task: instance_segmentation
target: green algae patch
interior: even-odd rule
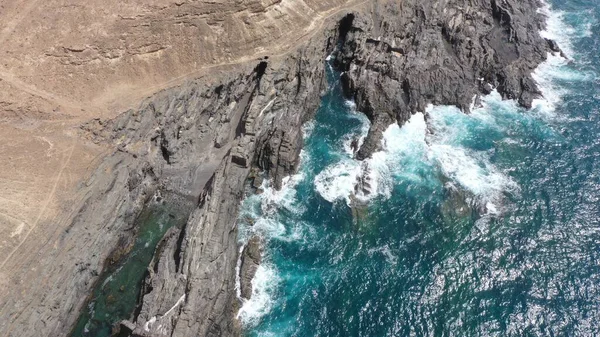
[[[161,240],[170,228],[183,226],[189,215],[189,206],[184,206],[186,202],[163,203],[159,202],[152,202],[147,205],[138,218],[134,227],[136,231],[134,239],[129,242],[119,242],[118,246],[110,256],[107,261],[102,274],[91,294],[70,336],[75,337],[91,336],[96,337],[108,337],[116,334],[115,324],[124,319],[131,319],[139,301],[141,288],[144,280],[148,273],[147,269]]]

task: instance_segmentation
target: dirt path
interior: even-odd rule
[[[0,71],[0,80],[5,81],[18,89],[63,107],[79,111],[94,109],[100,116],[108,110],[107,105],[118,101],[117,106],[124,110],[137,103],[142,99],[164,89],[178,85],[188,80],[204,76],[213,71],[254,61],[268,55],[270,59],[277,59],[285,56],[295,51],[298,45],[303,43],[316,35],[321,30],[328,19],[344,11],[366,4],[368,0],[350,2],[344,6],[327,11],[316,15],[314,19],[304,30],[303,34],[294,40],[283,45],[273,45],[271,49],[239,58],[233,61],[210,64],[158,84],[122,92],[116,95],[112,93],[96,99],[101,104],[92,104],[88,102],[75,102],[46,91],[39,89],[20,80],[17,75],[4,71]],[[10,22],[0,33],[0,46],[19,23],[39,0],[33,0],[20,13],[20,15]]]
[[[176,86],[188,80],[205,76],[211,71],[255,61],[268,55],[270,59],[276,59],[284,57],[295,51],[299,45],[314,37],[321,30],[328,19],[344,11],[369,3],[369,0],[363,0],[361,1],[353,1],[342,7],[332,9],[326,12],[318,14],[309,26],[305,29],[303,34],[294,41],[282,46],[273,46],[272,49],[239,58],[234,61],[208,65],[201,68],[184,74],[162,83],[137,90],[115,97],[109,99],[113,101],[119,100],[126,101],[130,104],[164,89]]]

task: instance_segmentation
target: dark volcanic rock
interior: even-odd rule
[[[134,153],[140,158],[151,158],[152,169],[163,188],[191,196],[200,195],[197,208],[191,214],[188,223],[178,237],[168,239],[151,269],[135,324],[134,335],[145,336],[235,336],[240,334],[239,325],[235,319],[240,303],[235,290],[235,271],[238,258],[237,225],[238,210],[248,177],[257,177],[257,171],[262,171],[279,187],[283,178],[296,170],[302,142],[301,124],[313,117],[320,103],[320,94],[325,88],[324,59],[334,49],[335,31],[333,27],[293,53],[281,58],[258,61],[255,66],[229,73],[218,82],[198,81],[162,92],[148,101],[137,111],[130,111],[113,122],[114,138],[120,140],[123,152]],[[260,261],[258,238],[250,241],[242,255],[241,268],[241,291],[244,298],[251,297],[251,281]]]
[[[554,42],[547,42],[538,34],[544,25],[544,19],[537,11],[540,4],[537,0],[482,0],[464,1],[460,0],[426,1],[416,0],[394,1],[376,1],[367,12],[357,11],[346,16],[341,22],[340,46],[336,56],[336,66],[344,72],[343,83],[346,94],[355,99],[359,110],[364,112],[372,120],[372,128],[357,157],[361,159],[368,157],[379,147],[382,131],[395,119],[402,125],[416,111],[424,112],[428,104],[455,105],[467,113],[471,103],[476,95],[489,93],[492,88],[497,88],[504,98],[517,100],[523,107],[530,108],[532,100],[541,95],[530,74],[546,58],[547,52],[560,50]]]

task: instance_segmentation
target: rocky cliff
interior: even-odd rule
[[[61,236],[71,260],[79,266],[77,275],[71,274],[72,266],[58,265],[52,270],[61,275],[44,295],[37,311],[10,315],[9,335],[65,335],[85,302],[80,298],[98,278],[99,268],[119,242],[125,247],[135,234],[131,227],[144,205],[158,193],[177,195],[193,206],[187,224],[179,231],[169,231],[149,270],[139,308],[127,326],[133,336],[236,336],[242,331],[235,317],[240,304],[235,287],[238,252],[236,217],[251,170],[264,171],[278,188],[282,178],[296,171],[302,142],[300,126],[316,112],[325,83],[324,74],[325,58],[333,52],[335,66],[342,72],[345,92],[372,121],[372,128],[357,157],[366,158],[379,147],[382,130],[393,122],[404,123],[415,111],[424,111],[426,104],[452,104],[467,112],[475,97],[496,88],[504,97],[518,100],[526,108],[539,93],[529,73],[557,46],[538,36],[544,20],[537,13],[538,1],[494,0],[395,1],[377,0],[360,4],[331,15],[327,22],[287,52],[252,59],[213,71],[209,75],[157,93],[139,106],[111,120],[94,120],[85,124],[82,130],[98,142],[114,144],[116,150],[103,160],[84,188],[86,192],[70,215],[70,226]],[[247,296],[253,267],[249,266],[242,289]],[[257,246],[245,252],[256,263]]]
[[[426,2],[415,0],[398,1],[376,1],[367,13],[349,13],[341,22],[341,46],[336,54],[336,65],[344,73],[342,77],[346,94],[356,100],[358,109],[367,114],[373,124],[364,145],[358,152],[357,157],[364,160],[380,146],[381,133],[393,121],[403,124],[416,111],[424,112],[427,104],[454,105],[469,113],[471,104],[476,104],[479,96],[495,89],[506,99],[513,99],[526,108],[530,108],[534,98],[538,98],[540,93],[530,74],[545,59],[548,52],[560,50],[553,41],[545,41],[538,33],[545,27],[545,19],[537,12],[541,4],[538,0],[513,1],[505,0],[449,0]]]
[[[184,87],[169,90],[151,100],[138,111],[132,111],[113,121],[116,139],[122,139],[122,151],[134,153],[139,158],[152,158],[152,167],[168,189],[183,190],[190,194],[199,196],[198,205],[179,237],[169,240],[155,262],[155,266],[148,280],[139,315],[135,319],[134,335],[143,336],[230,336],[240,333],[234,319],[239,303],[235,288],[238,249],[236,219],[238,209],[251,168],[257,168],[267,173],[279,185],[283,177],[295,171],[301,143],[301,126],[318,108],[320,94],[324,87],[324,59],[333,49],[333,33],[327,33],[281,60],[258,59],[252,67],[228,74],[217,81],[189,84]]]

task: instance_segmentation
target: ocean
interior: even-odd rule
[[[600,336],[600,87],[600,2],[564,0],[542,9],[548,16],[548,28],[542,35],[556,40],[572,61],[553,55],[533,74],[545,96],[528,111],[492,92],[468,115],[451,106],[432,106],[414,115],[404,126],[391,125],[385,133],[381,151],[365,162],[353,160],[352,140],[362,141],[369,127],[369,120],[343,97],[339,83],[339,73],[328,67],[329,88],[315,119],[306,125],[299,173],[286,179],[283,189],[277,192],[265,181],[262,195],[249,193],[243,203],[239,219],[241,246],[253,235],[260,235],[264,244],[263,261],[253,281],[253,298],[244,302],[238,314],[249,336]],[[372,194],[354,193],[354,182],[359,176],[368,175]]]

